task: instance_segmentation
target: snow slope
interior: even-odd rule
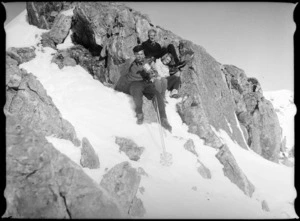
[[[267,99],[271,101],[279,119],[280,125],[282,129],[283,134],[282,138],[286,137],[286,147],[289,151],[294,145],[294,117],[297,111],[296,105],[294,103],[294,99],[293,92],[288,90],[279,90],[277,91],[268,91],[263,93],[266,98]]]
[[[141,199],[147,212],[144,218],[244,218],[248,219],[257,218],[298,218],[293,205],[296,194],[294,186],[294,169],[268,161],[251,151],[246,151],[233,142],[224,131],[218,131],[219,135],[229,147],[243,171],[256,188],[252,198],[248,197],[223,174],[222,166],[215,156],[218,150],[204,145],[202,140],[196,136],[187,132],[188,126],[183,124],[175,108],[177,100],[169,98],[166,110],[170,122],[173,127],[173,133],[166,132],[165,141],[167,151],[173,155],[173,164],[169,167],[162,166],[159,161],[162,150],[157,123],[137,125],[131,97],[104,86],[99,81],[95,80],[80,66],[60,68],[50,61],[56,50],[36,46],[36,58],[26,63],[21,64],[20,67],[34,74],[43,85],[49,95],[66,120],[70,121],[74,126],[79,138],[87,137],[98,155],[100,160],[100,169],[82,169],[93,179],[99,183],[108,169],[123,161],[129,161],[134,168],[143,168],[147,174],[142,178],[137,197]],[[145,150],[138,162],[130,161],[125,154],[119,152],[119,146],[115,142],[115,136],[128,137],[140,146],[144,146]],[[46,138],[60,151],[80,166],[80,147],[76,147],[69,141],[51,137]],[[8,38],[9,45],[18,47],[36,45],[40,39],[33,37],[44,30],[36,29],[26,29],[30,32],[23,39]],[[197,171],[197,162],[198,158],[211,171],[212,179],[204,179]],[[184,149],[183,145],[189,138],[193,139],[199,158]],[[12,27],[6,30],[10,36],[18,35],[22,29]],[[267,200],[271,212],[262,211],[261,200]],[[16,26],[20,23],[26,28],[32,28],[26,23],[24,13]],[[68,47],[73,44],[68,41],[67,45],[63,44],[58,46],[64,48]]]

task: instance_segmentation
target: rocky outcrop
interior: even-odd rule
[[[28,14],[28,20],[29,24],[37,26],[38,28],[45,29],[51,29],[51,26],[52,27],[56,17],[61,10],[66,10],[70,8],[77,3],[65,2],[26,2],[26,7]]]
[[[124,211],[129,214],[133,216],[137,215],[142,216],[145,212],[142,201],[136,198],[136,194],[138,190],[141,178],[141,177],[137,170],[131,167],[131,165],[127,162],[123,162],[118,164],[108,171],[103,177],[99,185],[104,188],[114,199],[118,201]]]
[[[226,77],[230,90],[235,102],[235,111],[239,121],[247,129],[248,137],[248,144],[251,149],[265,158],[274,162],[278,162],[281,144],[281,136],[282,136],[278,118],[271,102],[264,98],[261,87],[257,79],[253,78],[247,78],[244,71],[232,65],[223,65],[223,71]]]
[[[86,167],[91,169],[95,169],[100,168],[100,164],[98,156],[95,151],[94,149],[87,138],[84,137],[82,140],[81,156],[80,163],[82,167]]]
[[[4,194],[6,199],[7,205],[6,211],[3,217],[20,218],[32,218],[36,219],[51,218],[56,218],[60,219],[67,218],[125,218],[127,217],[119,207],[117,203],[97,184],[86,175],[79,166],[57,150],[47,141],[42,133],[38,133],[19,120],[16,116],[8,114],[6,117],[6,139],[7,143],[6,148],[6,188]]]
[[[223,145],[219,150],[217,154],[216,153],[216,158],[222,163],[224,167],[223,169],[224,175],[228,177],[232,183],[236,184],[244,193],[246,195],[250,197],[252,197],[252,195],[255,189],[254,185],[250,182],[241,169],[238,165],[234,157],[227,146]]]
[[[5,114],[13,114],[24,124],[33,129],[42,133],[46,136],[54,135],[59,138],[70,140],[75,146],[79,146],[80,142],[77,137],[74,127],[67,121],[61,117],[61,114],[54,104],[51,98],[47,94],[41,83],[30,73],[28,73],[24,70],[20,70],[18,66],[17,67],[18,62],[7,55],[6,58],[6,102],[4,109]]]
[[[262,209],[267,212],[269,212],[270,211],[267,201],[263,200],[262,203]]]
[[[119,149],[120,153],[121,151],[125,153],[129,158],[130,160],[137,161],[139,160],[145,148],[140,146],[137,146],[132,140],[125,138],[120,137],[116,137],[115,142],[118,146],[119,144]]]

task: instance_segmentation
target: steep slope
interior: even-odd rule
[[[202,58],[189,65],[183,74],[184,84],[182,95],[193,94],[185,101],[168,99],[167,113],[173,128],[173,133],[166,133],[165,141],[168,150],[173,156],[173,165],[167,168],[160,165],[159,158],[161,147],[157,124],[136,125],[131,98],[125,94],[119,93],[93,79],[94,74],[93,69],[89,69],[91,63],[78,62],[81,66],[62,61],[62,68],[51,62],[58,53],[55,48],[68,48],[73,45],[70,41],[72,33],[77,33],[75,24],[66,39],[66,44],[53,44],[49,40],[53,49],[35,44],[36,58],[19,66],[37,77],[48,93],[64,118],[73,125],[79,138],[87,136],[100,159],[100,168],[95,169],[81,168],[95,181],[101,184],[107,173],[116,170],[114,166],[128,160],[132,166],[136,168],[142,178],[137,190],[135,198],[131,191],[129,202],[135,202],[130,210],[132,215],[143,216],[147,218],[277,218],[297,217],[292,204],[296,194],[293,184],[293,169],[265,160],[255,153],[240,147],[245,143],[234,110],[234,101],[230,96],[230,92],[226,88],[226,82],[221,73],[220,65],[200,47],[192,45],[193,50],[197,51],[197,57]],[[107,76],[114,82],[125,64],[121,58],[128,59],[132,54],[130,47],[123,48],[125,44],[119,44],[120,36],[114,36],[110,41],[108,63],[107,69],[101,69],[109,72]],[[81,148],[77,148],[69,141],[48,136],[47,140],[56,148],[80,166]],[[127,155],[119,151],[119,147],[115,142],[115,137],[126,137],[145,149],[138,161],[129,160]],[[221,164],[215,155],[226,149],[226,145],[232,156],[229,165],[235,165],[231,179],[225,176],[231,171],[226,169],[226,165]],[[80,4],[75,10],[75,17],[82,18],[82,13],[86,16],[96,15],[89,5]],[[200,112],[197,118],[189,119],[183,115],[189,116],[189,105],[194,101],[198,102],[193,112]],[[144,37],[149,23],[146,19],[135,22],[146,28],[139,33],[140,38]],[[255,188],[250,193],[241,186],[249,183],[244,180],[249,180]],[[129,9],[114,3],[104,9],[123,7],[126,19]],[[194,144],[192,153],[183,148],[190,139]],[[93,61],[93,47],[88,47],[90,51],[83,50]],[[247,179],[237,176],[234,171],[241,171]],[[192,79],[198,83],[196,87],[189,84]],[[159,28],[161,37],[165,33],[172,34]],[[181,118],[177,113],[179,105],[182,109]],[[101,43],[101,38],[96,38],[95,42]],[[116,185],[117,188],[122,190],[122,185]],[[208,75],[215,74],[215,79]],[[213,146],[221,150],[212,148],[209,146]],[[15,42],[10,42],[13,47]],[[40,43],[37,37],[36,43]],[[257,174],[258,169],[261,173]]]

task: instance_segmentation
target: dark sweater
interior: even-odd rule
[[[153,57],[156,59],[160,58],[162,55],[162,49],[159,43],[155,42],[154,43],[153,45],[149,39],[148,40],[143,42],[142,45],[144,49],[144,53],[146,58]]]

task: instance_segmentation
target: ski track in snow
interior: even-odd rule
[[[36,58],[26,63],[21,64],[20,67],[34,74],[44,87],[61,113],[63,118],[71,122],[74,127],[79,138],[87,137],[98,155],[100,162],[100,169],[82,168],[92,179],[99,183],[108,169],[123,161],[129,161],[134,168],[142,167],[147,174],[142,176],[140,187],[144,187],[145,191],[138,191],[137,195],[143,202],[146,212],[145,218],[263,218],[292,218],[297,217],[292,203],[296,196],[293,180],[293,169],[268,161],[251,151],[246,151],[233,142],[225,131],[215,131],[229,147],[239,165],[256,189],[252,198],[248,197],[223,174],[223,167],[215,157],[217,150],[203,144],[203,140],[193,134],[188,133],[188,126],[183,124],[179,116],[176,112],[176,104],[179,100],[168,98],[166,109],[168,118],[173,128],[172,134],[166,131],[165,142],[167,151],[173,155],[173,164],[169,167],[162,166],[159,162],[162,149],[160,139],[158,124],[154,123],[150,124],[137,125],[133,107],[133,101],[129,96],[106,87],[96,80],[80,66],[59,68],[56,64],[50,63],[53,55],[56,51],[50,48],[36,47]],[[119,152],[119,148],[115,141],[115,136],[126,137],[133,140],[137,145],[145,147],[145,151],[138,162],[130,161],[123,152]],[[56,148],[80,166],[80,147],[76,147],[69,141],[49,136],[47,138]],[[33,29],[21,40],[9,38],[9,45],[19,47],[36,45],[39,41],[39,37],[32,40],[32,36],[37,36],[45,30]],[[203,179],[197,171],[197,158],[211,171],[212,179]],[[184,149],[183,145],[189,138],[193,139],[198,157]],[[261,201],[265,199],[268,203],[271,211],[267,213],[261,209]],[[58,48],[67,48],[73,44],[67,39],[64,44],[58,46]],[[19,20],[14,20],[15,24],[21,23],[26,28],[30,27],[19,16]],[[11,36],[19,30],[12,27],[7,30]]]

